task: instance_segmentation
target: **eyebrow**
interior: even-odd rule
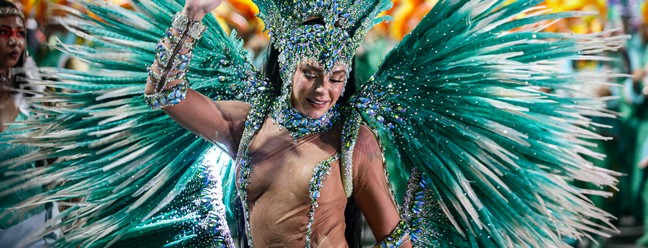
[[[305,69],[308,69],[320,71],[324,70],[320,67],[315,66],[310,64],[305,64],[301,65],[302,68],[305,67]],[[338,74],[342,73],[346,74],[347,73],[346,70],[342,69],[340,69],[338,70],[332,71],[331,74]]]
[[[12,26],[4,24],[0,24],[0,27],[9,28],[13,28]],[[25,29],[24,26],[18,25],[20,26],[15,27],[18,29]]]
[[[319,67],[313,65],[307,64],[303,65],[302,66],[302,67],[306,67],[308,69],[319,70],[323,70],[321,69],[323,68]]]

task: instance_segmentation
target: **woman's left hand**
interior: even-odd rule
[[[183,12],[190,20],[197,21],[201,21],[205,15],[213,10],[221,4],[223,0],[187,0],[184,7]]]

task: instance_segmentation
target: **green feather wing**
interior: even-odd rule
[[[64,222],[57,225],[72,229],[56,244],[63,247],[116,245],[143,246],[232,245],[223,210],[223,197],[230,207],[233,195],[233,176],[231,166],[219,166],[204,161],[211,156],[226,158],[224,153],[213,153],[215,146],[179,126],[161,111],[151,111],[144,102],[143,95],[147,74],[146,68],[154,61],[154,46],[171,24],[172,16],[183,7],[180,1],[133,1],[134,11],[107,4],[103,1],[75,1],[94,15],[92,16],[70,9],[71,14],[63,20],[64,26],[89,42],[82,46],[60,44],[60,49],[89,63],[92,67],[88,72],[59,69],[42,70],[48,79],[34,83],[48,86],[54,92],[47,92],[40,98],[30,98],[35,108],[35,115],[25,122],[28,133],[1,137],[2,142],[15,142],[37,147],[38,151],[0,164],[3,171],[21,175],[1,184],[12,189],[1,194],[7,194],[37,185],[56,185],[52,190],[15,206],[27,208],[39,205],[45,202],[82,198],[83,201],[63,213]],[[195,48],[193,60],[187,75],[192,88],[213,99],[248,101],[260,93],[256,72],[240,40],[223,32],[213,17],[208,15],[203,22],[209,28]],[[56,162],[49,166],[23,171],[17,170],[17,165],[56,157]],[[135,243],[134,236],[151,237],[151,240],[139,239]]]
[[[574,186],[573,181],[582,181],[602,187],[615,185],[617,173],[594,167],[585,157],[600,158],[604,156],[590,151],[590,139],[606,139],[596,133],[597,124],[591,121],[592,116],[613,117],[606,113],[602,102],[579,92],[579,87],[586,83],[605,83],[608,78],[619,76],[598,72],[568,73],[559,71],[560,60],[606,60],[597,55],[601,52],[617,49],[626,37],[611,36],[607,33],[582,35],[542,32],[542,25],[556,19],[581,15],[577,13],[552,13],[536,6],[542,1],[516,1],[507,5],[504,0],[476,1],[439,1],[423,21],[387,55],[379,69],[354,98],[354,107],[368,125],[377,131],[386,154],[388,172],[399,201],[431,201],[448,218],[442,222],[454,224],[456,235],[445,235],[453,243],[458,235],[464,235],[465,245],[493,247],[529,246],[533,247],[566,246],[562,237],[586,238],[592,234],[604,235],[613,229],[608,221],[611,216],[592,205],[584,193],[608,195],[603,191],[588,191]],[[418,191],[428,197],[406,197],[405,186],[414,167],[420,173],[425,190]],[[438,216],[427,211],[413,211],[415,220],[436,223]],[[415,244],[426,246],[433,237],[420,237],[423,232],[413,230]],[[564,94],[543,93],[539,87],[548,87]]]

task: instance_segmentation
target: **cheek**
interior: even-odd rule
[[[294,91],[298,91],[302,93],[306,93],[311,90],[312,90],[313,86],[313,82],[312,82],[308,80],[295,80],[294,84],[293,85],[293,89]]]
[[[9,51],[11,50],[8,45],[7,47],[6,40],[1,40],[0,43],[3,43],[1,44],[0,45],[0,52],[5,53],[11,52]],[[4,60],[2,59],[0,59],[0,60]]]
[[[26,40],[24,39],[22,39],[17,42],[19,43],[17,43],[20,50],[24,50],[26,47]]]
[[[302,80],[297,79],[293,81],[291,96],[292,100],[296,100],[302,98],[303,96],[308,94],[308,87],[307,83]]]
[[[338,86],[333,88],[331,91],[332,94],[335,99],[338,99],[339,98],[344,87],[343,84],[342,86]]]
[[[301,90],[302,92],[303,84],[300,80],[296,80],[293,82],[292,89],[293,94],[298,94]]]

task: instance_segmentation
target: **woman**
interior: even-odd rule
[[[188,91],[185,100],[176,105],[165,107],[164,111],[180,124],[214,143],[223,144],[231,157],[247,160],[255,169],[238,167],[238,180],[248,180],[249,184],[239,184],[239,193],[244,195],[250,245],[261,247],[300,247],[304,246],[341,247],[347,246],[345,238],[344,209],[348,202],[342,180],[342,169],[339,157],[341,152],[342,122],[336,117],[342,93],[347,85],[352,86],[355,82],[347,83],[350,76],[350,63],[338,63],[335,67],[324,70],[324,61],[300,61],[293,73],[280,71],[278,66],[266,75],[286,73],[291,77],[284,77],[292,89],[289,98],[290,106],[281,106],[286,100],[280,100],[274,111],[280,111],[264,118],[263,123],[254,136],[243,137],[246,120],[251,108],[247,103],[234,101],[228,102],[214,101],[192,90]],[[382,163],[383,159],[378,143],[370,130],[364,126],[360,131],[353,159],[353,198],[366,218],[377,240],[385,242],[392,231],[403,231],[397,228],[400,220],[396,206],[390,195]],[[204,15],[219,5],[221,1],[212,1],[202,4],[198,1],[187,1],[185,11],[191,22],[199,22]],[[300,128],[321,128],[316,131],[301,133],[290,128],[287,123],[296,119],[318,123],[300,126]],[[145,92],[150,95],[156,93],[155,85],[159,84],[155,76],[151,76]],[[151,68],[155,74],[161,74],[165,65],[158,59]],[[269,57],[281,66],[295,66],[275,61],[279,54],[274,50]],[[183,72],[174,68],[165,76],[172,77]],[[323,26],[323,19],[311,19],[312,25]],[[282,78],[275,78],[275,90],[280,88]],[[312,189],[314,181],[321,181],[321,189]],[[167,83],[167,88],[172,88],[183,80]],[[396,238],[411,246],[404,236]],[[289,117],[282,116],[289,111]],[[194,38],[186,40],[189,44]],[[350,89],[346,94],[353,94]],[[179,54],[187,54],[188,50]]]
[[[0,47],[4,59],[0,63],[0,80],[2,80],[2,102],[3,110],[0,121],[4,124],[15,120],[19,113],[14,97],[10,97],[10,92],[7,87],[17,87],[19,81],[14,79],[11,69],[15,67],[21,67],[24,62],[25,39],[26,31],[23,18],[19,13],[18,9],[12,4],[8,2],[2,2],[3,12],[1,16],[1,21],[2,29],[0,34],[2,39]],[[4,131],[6,125],[1,125],[0,130]]]
[[[18,129],[25,126],[19,123],[26,120],[30,114],[30,105],[26,102],[24,94],[13,89],[24,89],[25,78],[26,52],[26,30],[24,24],[24,17],[22,13],[13,3],[2,0],[0,4],[0,53],[4,59],[0,61],[0,103],[0,134],[10,136],[26,132]],[[45,204],[26,210],[6,209],[44,191],[42,186],[35,186],[9,195],[3,196],[0,201],[0,209],[4,212],[10,212],[12,215],[5,215],[0,221],[0,243],[4,247],[14,247],[27,236],[31,235],[34,231],[42,227],[47,220],[52,217],[54,209],[52,204]],[[33,148],[24,145],[1,142],[0,147],[0,160],[9,160],[32,152]],[[28,245],[28,247],[43,247],[55,239],[56,235],[51,233]],[[16,176],[2,172],[0,180],[4,182],[12,180]],[[20,169],[24,170],[34,168],[34,163],[23,165]],[[2,186],[2,190],[8,189]]]
[[[381,246],[563,246],[562,236],[582,237],[592,233],[605,235],[609,227],[596,224],[592,219],[608,220],[606,214],[592,206],[567,178],[613,186],[615,173],[592,167],[581,155],[599,157],[580,139],[602,139],[591,131],[586,115],[602,115],[600,102],[584,96],[576,100],[538,91],[536,85],[572,91],[572,85],[606,78],[605,74],[563,74],[552,69],[556,59],[594,59],[596,51],[616,49],[621,37],[543,33],[526,26],[569,14],[546,14],[531,1],[440,1],[421,23],[387,57],[368,83],[353,85],[353,56],[369,27],[383,20],[379,14],[390,6],[391,1],[256,1],[273,40],[268,65],[263,74],[251,65],[239,43],[219,29],[212,16],[203,16],[221,2],[189,1],[179,15],[179,4],[162,1],[134,2],[137,13],[103,4],[83,3],[99,18],[69,22],[74,30],[93,41],[97,48],[63,46],[67,51],[103,66],[105,70],[89,72],[58,71],[61,83],[52,87],[79,90],[81,94],[52,93],[47,99],[73,102],[72,106],[42,109],[51,117],[42,119],[48,130],[27,134],[20,140],[42,148],[33,154],[4,162],[0,166],[28,162],[34,157],[61,156],[60,163],[31,173],[53,182],[66,181],[55,189],[32,199],[31,203],[81,197],[87,200],[63,214],[64,225],[73,227],[61,243],[70,246],[233,246],[230,230],[239,223],[237,235],[253,246],[355,246],[343,233],[351,229],[343,210],[358,205]],[[236,160],[235,164],[219,170],[205,161],[214,142]],[[206,142],[169,122],[169,116],[182,126],[205,138]],[[16,184],[21,186],[34,184],[24,175]],[[142,62],[155,60],[146,72]],[[137,93],[145,90],[145,105]]]

